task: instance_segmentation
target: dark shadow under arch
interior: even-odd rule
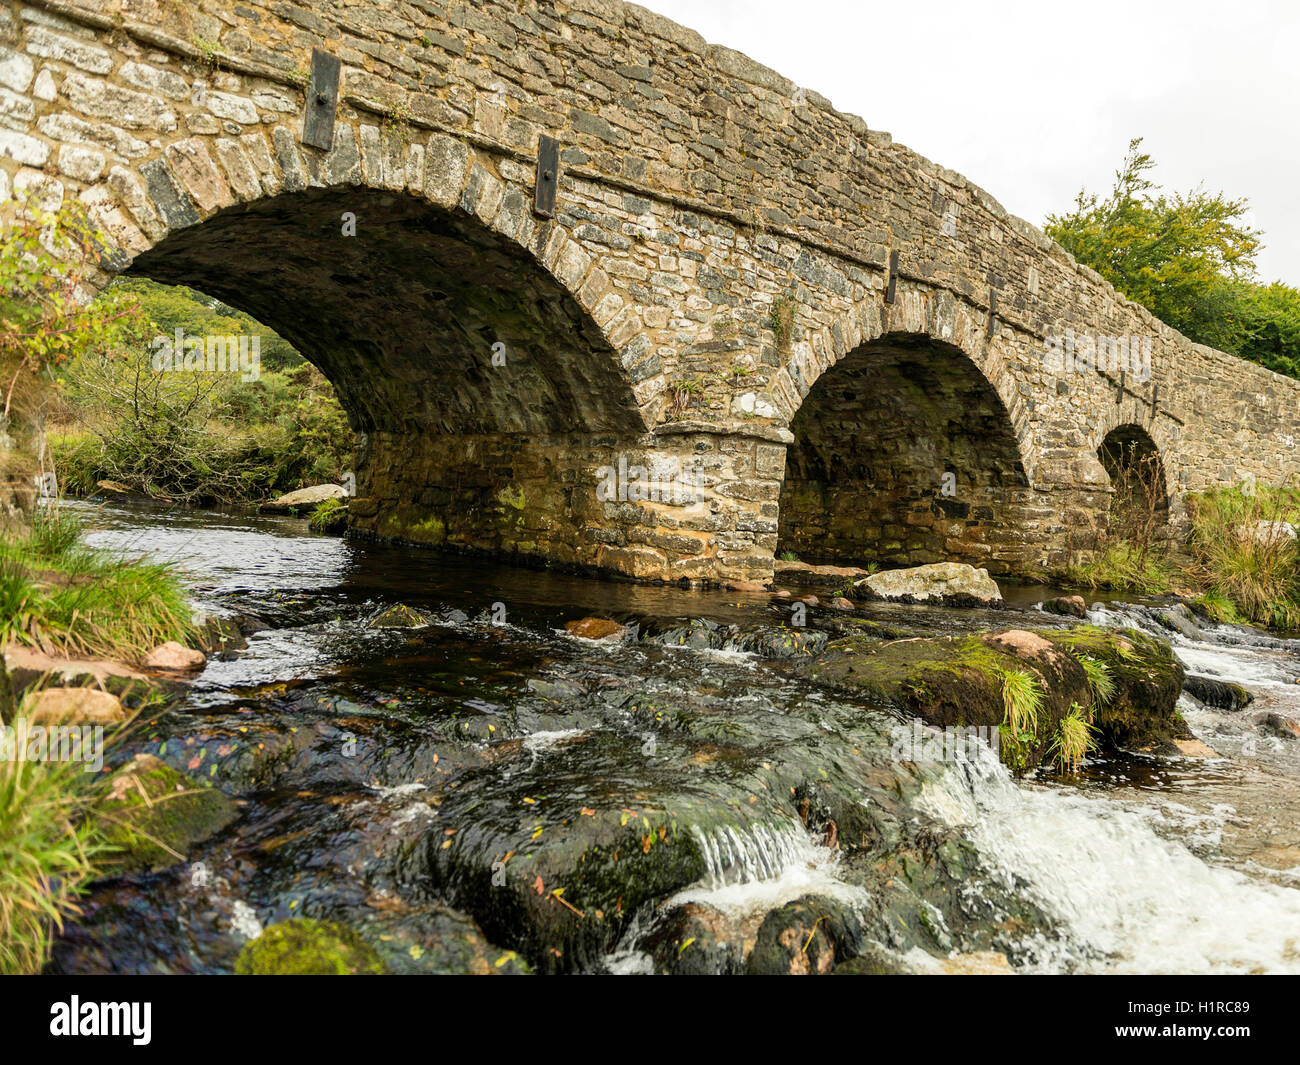
[[[778,557],[787,550],[808,562],[897,566],[949,560],[969,562],[999,573],[1020,551],[1015,508],[1028,498],[1029,487],[1014,429],[1003,402],[982,372],[959,348],[923,335],[890,334],[861,346],[823,373],[812,387],[790,426],[797,440],[788,447],[785,478],[780,499]]]
[[[1109,514],[1109,535],[1126,539],[1149,540],[1167,525],[1170,512],[1170,501],[1165,469],[1157,446],[1148,432],[1138,424],[1127,423],[1109,431],[1098,448],[1097,454],[1110,479],[1113,492]]]
[[[196,288],[260,319],[287,339],[332,380],[355,429],[365,432],[470,434],[644,431],[634,396],[614,352],[590,317],[529,251],[462,212],[450,212],[405,193],[350,187],[288,193],[223,211],[194,226],[177,231],[135,259],[126,273]],[[343,235],[345,211],[355,216],[355,236]],[[506,364],[493,365],[494,350]]]

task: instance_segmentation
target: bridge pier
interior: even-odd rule
[[[785,442],[771,429],[756,435],[722,433],[699,426],[679,426],[648,435],[621,437],[615,434],[521,434],[458,435],[374,432],[365,436],[358,462],[358,495],[350,504],[350,530],[363,535],[509,558],[530,559],[649,580],[769,581],[777,539],[777,509],[785,458]]]

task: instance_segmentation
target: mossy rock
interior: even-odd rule
[[[746,972],[751,975],[807,975],[828,974],[834,969],[837,959],[856,954],[862,945],[860,925],[851,908],[833,899],[810,895],[770,911],[760,926],[746,964]]]
[[[417,609],[402,604],[398,604],[385,609],[369,622],[371,628],[417,629],[425,628],[432,624],[431,616]]]
[[[1129,630],[1121,632],[1080,625],[1076,629],[1013,630],[944,638],[881,642],[857,633],[835,640],[803,670],[818,682],[868,693],[936,727],[1001,727],[1006,715],[1002,689],[1007,672],[1028,673],[1042,695],[1037,732],[1031,737],[1002,737],[1002,759],[1019,772],[1032,769],[1048,757],[1061,720],[1074,704],[1093,711],[1098,740],[1113,747],[1163,749],[1187,730],[1174,709],[1183,681],[1183,672],[1167,642]],[[1094,706],[1081,654],[1106,664],[1115,682],[1115,696],[1104,706]]]
[[[236,975],[384,975],[385,970],[378,953],[353,930],[338,924],[303,918],[295,918],[269,927],[261,935],[244,946],[235,963]]]
[[[237,805],[221,791],[199,783],[151,755],[141,753],[111,776],[108,795],[98,804],[91,816],[98,818],[105,841],[116,850],[105,859],[104,866],[112,873],[158,871],[183,861],[194,846],[221,831],[240,816]]]
[[[1094,722],[1103,743],[1112,747],[1178,753],[1171,740],[1192,738],[1192,732],[1174,708],[1184,685],[1184,671],[1168,642],[1132,629],[1110,630],[1088,625],[1066,630],[1044,630],[1042,634],[1054,643],[1076,655],[1085,654],[1105,664],[1115,682],[1115,696],[1109,703],[1096,709]]]

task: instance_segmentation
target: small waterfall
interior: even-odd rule
[[[1064,790],[1018,785],[989,752],[957,765],[926,787],[920,805],[943,822],[963,828],[993,872],[1058,918],[1065,937],[1059,942],[1037,944],[1035,968],[1052,971],[1195,973],[1202,972],[1300,972],[1300,891],[1255,881],[1233,870],[1204,863],[1179,842],[1158,836],[1141,814],[1113,801]]]
[[[728,826],[706,832],[696,827],[694,832],[706,862],[705,884],[711,891],[732,885],[776,879],[788,868],[799,863],[817,862],[821,859],[805,832],[792,827],[775,828],[760,824],[744,829]]]
[[[837,876],[838,852],[816,844],[802,825],[793,823],[781,825],[758,824],[716,827],[709,830],[693,829],[707,868],[700,881],[671,898],[663,907],[695,901],[735,915],[769,910],[809,894],[827,895],[857,906],[869,898],[864,889],[842,882]]]

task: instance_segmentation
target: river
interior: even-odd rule
[[[1262,721],[1265,713],[1300,721],[1300,643],[1206,622],[1171,632],[1157,604],[1115,603],[1089,611],[1092,624],[1135,627],[1170,638],[1186,669],[1242,684],[1256,700],[1236,713],[1205,707],[1185,693],[1179,707],[1210,756],[1188,759],[1129,754],[1093,758],[1072,778],[1045,771],[1017,781],[987,752],[946,765],[901,765],[888,754],[897,712],[809,684],[779,658],[760,657],[744,635],[785,627],[790,608],[764,594],[687,590],[589,579],[406,548],[313,535],[299,519],[73,504],[90,519],[89,543],[123,555],[169,561],[184,573],[200,613],[256,620],[245,649],[210,661],[187,695],[130,742],[238,797],[240,819],[175,868],[99,883],[57,946],[52,969],[65,972],[230,972],[241,946],[273,922],[309,915],[361,928],[397,971],[476,971],[488,966],[586,972],[740,971],[774,910],[811,898],[823,900],[837,951],[854,942],[906,971],[951,971],[960,961],[1027,972],[1300,972],[1300,743]],[[931,633],[1066,624],[1033,606],[1059,589],[1006,587],[1009,607],[987,612],[870,605],[863,613]],[[838,848],[798,812],[818,777],[855,794],[871,846]],[[633,625],[640,638],[612,646],[570,637],[563,624],[589,615]],[[385,609],[400,603],[431,621],[417,628],[374,627]],[[611,889],[629,840],[653,858]],[[813,610],[808,629],[834,625],[833,611]]]

